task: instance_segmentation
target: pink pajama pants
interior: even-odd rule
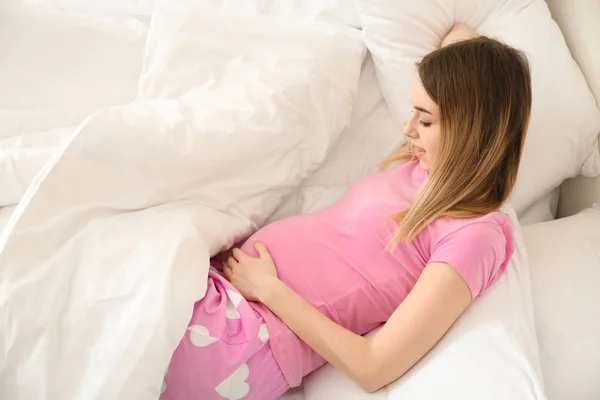
[[[215,399],[242,400],[274,400],[290,389],[270,349],[268,330],[261,316],[252,309],[248,303],[231,284],[215,270],[209,272],[207,293],[204,298],[195,304],[193,314],[186,333],[173,355],[162,388],[161,400],[210,400]]]

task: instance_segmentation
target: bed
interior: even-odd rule
[[[378,169],[377,163],[402,141],[400,126],[407,99],[400,96],[410,75],[406,68],[430,49],[456,18],[532,50],[533,61],[554,57],[553,73],[542,73],[536,86],[543,88],[559,74],[568,73],[563,94],[549,94],[536,113],[531,143],[542,143],[553,151],[567,145],[566,161],[535,175],[543,158],[530,146],[520,189],[508,212],[525,226],[517,234],[518,250],[505,277],[477,302],[432,353],[399,381],[370,396],[329,365],[320,369],[283,397],[289,400],[415,398],[563,399],[566,393],[585,400],[600,396],[597,384],[600,328],[593,323],[594,282],[599,283],[600,258],[596,252],[600,231],[597,210],[566,217],[592,205],[595,194],[586,180],[587,199],[573,194],[582,181],[567,182],[559,202],[560,184],[567,178],[600,173],[590,148],[597,143],[600,113],[586,81],[573,60],[543,1],[510,1],[498,10],[492,1],[473,9],[474,2],[425,2],[413,11],[374,1],[360,1],[357,9],[341,1],[316,3],[299,1],[250,3],[223,2],[223,9],[206,2],[192,9],[184,2],[110,3],[40,0],[41,7],[6,8],[15,37],[4,38],[14,63],[0,63],[8,92],[0,103],[3,194],[0,211],[0,275],[2,315],[0,397],[15,399],[156,398],[170,354],[185,329],[192,303],[203,295],[202,278],[209,257],[268,221],[321,208],[338,199],[355,179]],[[571,256],[583,266],[565,294],[584,289],[587,297],[571,301],[581,312],[573,316],[565,306],[559,314],[552,295],[564,279],[564,268]],[[546,114],[561,104],[578,99],[577,119],[587,113],[589,119],[567,132],[572,120]],[[539,42],[526,38],[521,17],[558,41],[534,51]],[[67,43],[57,58],[47,48],[57,42]],[[563,231],[575,230],[579,235],[569,242],[560,240]],[[265,85],[283,96],[289,103],[265,95]],[[288,40],[273,48],[269,40],[275,33]],[[556,134],[551,139],[536,134],[550,125]],[[233,18],[237,27],[210,36]],[[284,62],[291,50],[303,55],[292,64]],[[411,14],[437,16],[426,22],[412,18]],[[384,46],[399,42],[400,56]],[[198,40],[198,33],[207,34],[214,46]],[[381,26],[381,12],[396,25]],[[583,70],[587,78],[596,64],[588,62]],[[586,344],[575,350],[569,343],[574,339]],[[586,374],[568,374],[578,366],[584,367]],[[60,69],[65,65],[76,65],[69,75]],[[251,157],[241,150],[263,148]],[[24,56],[19,45],[37,50]],[[247,22],[259,14],[261,25]],[[244,50],[249,57],[232,62]],[[278,164],[280,173],[264,172]],[[199,103],[211,112],[196,112]],[[59,90],[61,79],[71,84]],[[285,56],[268,58],[279,50]],[[28,84],[29,75],[40,79]],[[273,15],[290,25],[273,21]]]

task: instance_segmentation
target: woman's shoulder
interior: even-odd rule
[[[495,281],[506,268],[515,250],[515,243],[511,216],[502,212],[494,212],[479,217],[467,219],[447,219],[435,221],[441,223],[436,226],[436,236],[432,238],[429,262],[444,262],[455,268],[468,284],[474,299]]]
[[[473,223],[488,223],[497,225],[501,227],[504,226],[512,226],[512,219],[509,213],[500,210],[494,212],[488,213],[478,217],[472,218],[471,221]]]
[[[512,241],[514,236],[514,228],[511,215],[502,211],[496,211],[480,216],[466,219],[448,218],[441,218],[433,223],[434,231],[437,241],[443,240],[449,236],[459,235],[470,237],[475,237],[479,236],[487,238],[490,240],[494,239]]]

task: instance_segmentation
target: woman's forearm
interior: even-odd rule
[[[346,329],[332,321],[321,313],[278,279],[274,279],[268,286],[264,296],[259,300],[264,304],[286,324],[297,336],[326,360],[349,376],[362,387],[370,392],[380,388],[374,386],[372,377],[377,374],[370,358],[370,347],[371,341]]]

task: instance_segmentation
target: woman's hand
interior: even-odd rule
[[[441,47],[444,47],[452,43],[461,41],[475,38],[479,36],[476,31],[467,26],[463,24],[455,24],[452,28],[446,35],[443,39],[441,43]]]
[[[229,248],[220,252],[213,256],[211,260],[220,263],[218,264],[222,264],[227,261],[227,260],[232,254],[233,248],[239,247],[243,245],[245,242],[247,238],[242,238],[244,239],[239,240],[235,243]]]
[[[278,280],[277,272],[273,261],[265,246],[255,241],[254,246],[259,256],[258,258],[253,257],[236,248],[233,249],[232,254],[227,261],[223,263],[223,271],[225,276],[230,282],[244,297],[247,301],[256,301],[260,302],[263,297],[267,295],[271,283]]]

